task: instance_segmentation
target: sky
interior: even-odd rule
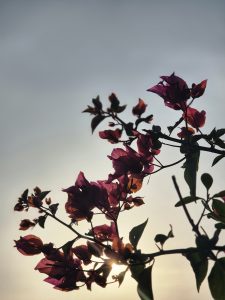
[[[28,216],[12,211],[17,199],[26,188],[32,189],[36,186],[52,191],[51,197],[63,207],[67,196],[60,190],[73,184],[79,171],[83,171],[89,180],[105,179],[112,170],[111,162],[106,158],[112,151],[112,145],[98,138],[98,133],[91,134],[89,115],[81,113],[94,97],[99,95],[106,106],[108,94],[115,92],[123,104],[127,104],[130,110],[124,114],[124,118],[131,118],[131,109],[137,102],[139,97],[144,99],[148,105],[149,112],[154,115],[154,125],[161,125],[164,130],[178,119],[177,112],[165,108],[161,99],[156,95],[147,93],[146,89],[158,82],[161,75],[169,75],[173,72],[185,79],[189,85],[208,79],[206,94],[196,102],[195,108],[207,111],[207,120],[204,132],[224,127],[225,36],[225,1],[194,0],[184,1],[169,0],[113,1],[94,0],[78,1],[56,1],[0,0],[0,131],[1,139],[0,156],[1,176],[0,185],[2,197],[0,215],[1,257],[1,278],[0,283],[1,299],[8,300],[45,299],[49,300],[92,299],[137,299],[136,284],[128,275],[120,288],[113,284],[104,289],[95,286],[92,292],[81,290],[68,293],[61,293],[42,281],[45,277],[33,270],[40,257],[22,257],[13,246],[13,240],[26,234],[18,230],[19,221]],[[184,182],[182,169],[178,167],[157,173],[143,189],[141,196],[145,197],[145,205],[122,216],[120,222],[121,231],[128,242],[128,230],[149,218],[149,223],[140,245],[145,252],[158,251],[153,240],[156,233],[168,233],[169,223],[173,225],[175,238],[168,242],[168,249],[183,246],[194,246],[194,237],[181,210],[173,208],[177,198],[172,185],[171,176],[175,174],[184,194],[189,190]],[[182,257],[173,256],[158,258],[153,271],[153,284],[156,300],[172,299],[195,300],[211,299],[206,282],[203,283],[200,293],[196,292],[194,276],[188,262]],[[224,161],[211,169],[211,165],[214,155],[203,155],[200,164],[201,173],[208,172],[214,176],[214,192],[224,189]],[[55,223],[49,222],[46,230],[35,228],[32,233],[41,237],[45,242],[54,241],[57,245],[72,237]],[[179,154],[166,148],[161,157],[164,162],[173,162]],[[193,207],[193,215],[198,216],[199,208]],[[98,129],[106,128],[105,124]],[[199,192],[203,192],[200,185]]]

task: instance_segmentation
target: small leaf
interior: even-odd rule
[[[208,281],[210,290],[213,298],[217,300],[224,300],[225,298],[225,257],[222,257],[217,260],[212,268],[212,269],[208,277]]]
[[[140,275],[143,271],[145,267],[145,265],[143,264],[139,264],[135,265],[131,265],[130,268],[131,273],[133,278],[138,282],[138,279]]]
[[[175,204],[175,207],[178,207],[182,206],[182,202],[186,205],[187,204],[194,202],[196,203],[197,200],[202,199],[196,196],[197,197],[190,196],[186,196],[188,197],[184,197],[183,200],[183,201],[180,201]]]
[[[25,203],[27,203],[28,191],[30,190],[26,189],[23,193],[19,199],[20,200]]]
[[[38,221],[39,226],[43,228],[44,228],[46,219],[47,217],[47,215],[42,215],[44,216],[39,216]]]
[[[70,250],[72,247],[77,238],[76,238],[72,240],[67,242],[68,243],[66,243],[61,247],[63,251],[65,256],[67,256],[69,254]]]
[[[190,191],[190,195],[195,197],[196,195],[196,183],[198,167],[200,153],[199,149],[198,151],[194,152],[189,155],[186,156],[186,161],[184,167],[185,167],[184,176],[185,180],[189,187]]]
[[[136,250],[137,246],[137,245],[140,239],[147,224],[148,220],[148,218],[145,222],[137,226],[133,227],[134,228],[130,231],[129,236],[130,243],[131,243]]]
[[[162,247],[163,245],[168,238],[169,237],[163,234],[157,234],[154,239],[154,240],[156,243],[160,243],[161,245]]]
[[[120,273],[119,274],[117,277],[119,283],[119,287],[121,285],[124,280],[125,274],[126,274],[126,270]]]
[[[216,130],[216,136],[219,137],[223,136],[225,133],[225,128],[220,129]]]
[[[202,257],[200,253],[199,252],[195,252],[193,253],[189,253],[185,255],[186,257],[189,261],[191,265],[195,275],[196,281],[196,285],[199,293],[200,287],[207,274],[208,266],[208,262],[207,257]]]
[[[213,166],[217,163],[223,158],[225,157],[223,154],[221,154],[216,157],[215,158],[213,161],[212,166]]]
[[[120,113],[124,111],[125,110],[127,105],[122,105],[124,106],[118,106],[116,110],[116,113]]]
[[[207,173],[203,173],[201,177],[201,180],[203,184],[206,188],[208,191],[212,185],[213,181],[213,179],[211,175]]]
[[[103,253],[103,248],[102,246],[97,244],[93,242],[87,241],[88,251],[93,255],[97,257],[101,257]]]
[[[154,299],[153,295],[152,286],[152,279],[151,279],[153,263],[152,265],[144,269],[139,276],[138,280],[138,284],[137,288],[138,294],[141,300],[152,300]]]
[[[53,204],[49,206],[49,208],[52,214],[55,215],[58,209],[59,203],[55,203],[57,204]]]
[[[99,95],[95,98],[93,99],[92,100],[92,101],[94,105],[97,110],[101,110],[102,108],[102,103],[101,103]]]
[[[92,134],[96,128],[105,118],[106,117],[102,115],[98,115],[94,117],[91,122]]]
[[[39,199],[42,200],[46,198],[46,196],[51,192],[49,191],[43,191],[39,194],[41,195],[38,195]]]
[[[225,190],[221,191],[220,192],[215,194],[213,197],[213,198],[216,197],[225,197]]]
[[[217,229],[225,229],[225,224],[221,223],[216,223],[215,226]]]
[[[225,203],[217,199],[213,199],[212,209],[213,207],[213,209],[216,213],[216,215],[223,217],[225,217]]]
[[[225,149],[225,144],[223,140],[219,138],[218,138],[216,139],[215,140],[215,144],[220,147],[220,148]]]

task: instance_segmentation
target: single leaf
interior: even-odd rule
[[[225,229],[225,224],[221,223],[216,223],[215,226],[217,229]]]
[[[207,173],[203,173],[201,177],[201,180],[203,184],[206,188],[208,191],[212,185],[213,181],[213,179],[211,175]]]
[[[220,192],[215,194],[213,197],[213,198],[220,197],[225,197],[225,190],[221,191]]]
[[[148,218],[145,222],[137,226],[133,227],[134,228],[130,231],[129,236],[130,243],[131,243],[136,250],[137,246],[137,245],[140,239],[147,224],[148,220]]]
[[[71,240],[66,243],[61,247],[63,251],[65,256],[67,256],[69,254],[70,250],[72,247],[77,238],[76,238],[72,240]]]
[[[160,243],[161,245],[162,247],[163,245],[168,238],[169,237],[163,234],[157,234],[154,239],[154,240],[156,243]]]
[[[131,265],[130,268],[131,273],[133,278],[138,282],[138,279],[140,275],[143,271],[145,267],[145,265],[143,264],[139,264],[135,265]]]
[[[208,266],[208,262],[207,257],[203,257],[199,252],[192,252],[194,253],[189,253],[185,255],[186,257],[189,261],[194,272],[196,280],[196,285],[199,293],[200,287],[207,274]]]
[[[141,300],[154,300],[152,288],[152,271],[153,263],[152,265],[144,269],[139,276],[138,280],[138,284],[137,288],[138,294]]]
[[[25,203],[27,203],[27,199],[29,190],[27,188],[22,194],[20,198],[18,199]]]
[[[101,110],[102,108],[102,103],[101,103],[99,95],[95,98],[93,99],[92,100],[92,101],[94,105],[97,110]]]
[[[98,115],[96,116],[92,119],[91,124],[92,134],[96,128],[105,118],[106,117],[102,115]]]
[[[210,273],[208,277],[208,280],[209,286],[212,296],[215,300],[224,300],[225,298],[225,257],[222,257],[217,260],[212,268]]]
[[[93,255],[97,257],[101,257],[103,253],[103,248],[100,244],[99,246],[98,244],[93,242],[87,241],[88,251]]]
[[[45,199],[48,194],[51,192],[49,191],[42,191],[39,196],[38,196],[40,200],[41,200]]]
[[[198,167],[200,153],[199,149],[198,151],[194,152],[189,155],[186,156],[186,161],[184,167],[185,167],[184,176],[185,180],[189,187],[190,191],[190,195],[195,197],[196,195],[196,183]]]
[[[125,110],[127,105],[122,105],[124,106],[118,106],[115,111],[116,113],[120,113],[124,111]]]
[[[213,202],[212,207],[216,214],[217,215],[223,217],[225,217],[225,203],[217,199],[213,199]]]
[[[119,287],[121,285],[124,280],[125,274],[126,274],[126,270],[124,271],[119,273],[119,275],[117,277],[119,283]]]
[[[55,215],[58,209],[59,203],[55,203],[57,204],[53,204],[49,206],[49,208],[53,215]]]
[[[175,205],[175,207],[179,207],[182,206],[182,202],[186,205],[187,204],[194,202],[196,203],[197,200],[202,199],[200,198],[196,196],[197,197],[191,196],[186,196],[188,197],[184,197],[183,200],[183,201],[178,201]]]
[[[225,149],[225,144],[223,140],[219,138],[218,138],[216,139],[215,140],[215,144],[220,147],[220,148]]]
[[[223,136],[225,133],[225,128],[220,129],[216,130],[216,136],[219,137]]]
[[[225,224],[225,217],[224,216],[220,216],[216,213],[210,213],[206,215],[208,216],[206,217],[211,218],[219,222],[221,222]]]
[[[44,216],[39,216],[38,221],[39,226],[43,228],[44,228],[46,219],[47,217],[47,215],[42,215]]]
[[[223,154],[221,154],[216,157],[215,158],[213,161],[212,166],[213,166],[217,163],[223,158],[225,157]]]

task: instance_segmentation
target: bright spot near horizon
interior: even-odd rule
[[[126,266],[124,265],[122,265],[114,263],[112,265],[112,275],[117,275],[126,270]]]

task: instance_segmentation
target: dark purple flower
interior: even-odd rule
[[[122,132],[122,130],[118,129],[114,130],[110,130],[100,131],[99,134],[100,138],[105,139],[106,139],[111,143],[113,144],[118,143],[119,140],[121,136]]]
[[[109,209],[108,196],[106,189],[98,183],[94,182],[89,182],[84,176],[83,172],[80,172],[75,183],[75,185],[63,190],[65,192],[68,194],[68,199],[65,205],[66,211],[69,214],[73,221],[79,221],[85,219],[89,220],[92,218],[93,214],[92,210],[96,207],[102,209]]]
[[[204,126],[206,117],[206,113],[203,109],[200,113],[197,109],[189,107],[188,107],[186,111],[183,115],[183,118],[186,119],[187,123],[193,127],[197,129]]]
[[[26,235],[28,236],[20,237],[21,238],[17,241],[15,241],[16,245],[15,246],[20,253],[26,256],[30,256],[34,255],[39,254],[42,252],[43,243],[41,239],[38,237],[34,235]]]
[[[190,97],[190,90],[187,85],[185,81],[181,78],[172,73],[170,76],[161,76],[162,81],[161,81],[156,85],[151,88],[150,88],[146,91],[149,91],[157,94],[164,99],[164,101],[165,105],[173,109],[178,110],[184,110],[187,101]]]

